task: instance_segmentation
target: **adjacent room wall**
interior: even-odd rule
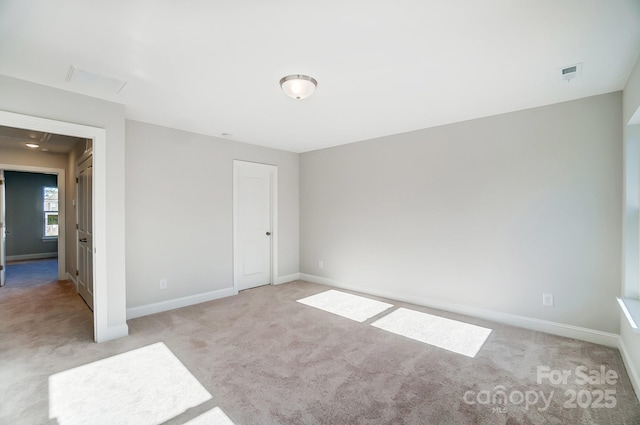
[[[67,169],[67,155],[21,148],[12,149],[4,148],[0,148],[0,164],[7,164],[23,166],[28,166],[46,168],[50,168]]]
[[[612,333],[619,332],[619,317],[615,297],[619,295],[621,277],[622,157],[622,101],[620,92],[377,139],[302,154],[300,162],[301,272],[362,291],[429,305],[447,304],[517,315]],[[542,307],[542,293],[554,294],[555,306]]]
[[[57,187],[57,176],[49,174],[27,173],[23,172],[5,171],[5,182],[6,212],[7,229],[6,246],[7,259],[52,258],[57,257],[57,239],[43,240],[44,232],[43,199],[43,187]]]
[[[107,322],[109,338],[126,335],[125,251],[124,182],[124,106],[119,104],[13,78],[0,75],[0,110],[38,117],[102,128],[106,130],[106,151],[105,156],[106,172],[106,231],[108,235],[106,242],[108,265],[106,272],[107,278],[107,297],[108,301]]]
[[[279,227],[278,274],[281,278],[298,273],[299,234],[298,205],[298,154],[260,147],[134,121],[126,121],[126,197],[127,307],[136,310],[135,315],[150,313],[143,307],[153,304],[160,304],[156,309],[173,308],[172,300],[187,298],[187,304],[230,293],[233,289],[232,168],[234,159],[250,161],[278,166],[278,223]],[[167,289],[159,289],[160,279],[167,279]]]

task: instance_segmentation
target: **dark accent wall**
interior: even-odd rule
[[[43,187],[50,186],[57,187],[57,175],[9,171],[5,171],[6,199],[6,219],[8,232],[6,241],[7,257],[30,255],[57,252],[57,240],[43,241]]]

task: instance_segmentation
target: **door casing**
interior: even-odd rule
[[[5,126],[22,128],[88,139],[93,139],[93,219],[94,249],[93,263],[94,287],[94,309],[93,313],[94,331],[94,340],[98,342],[107,341],[123,334],[113,335],[108,323],[107,263],[106,188],[106,129],[30,116],[0,110],[0,125]],[[15,165],[8,165],[8,167],[15,167]]]
[[[270,183],[271,187],[270,189],[271,197],[270,201],[271,207],[271,234],[270,238],[271,246],[271,264],[270,285],[275,284],[278,273],[277,265],[278,261],[278,167],[273,165],[240,160],[234,160],[233,163],[233,277],[234,291],[237,293],[239,289],[239,277],[236,272],[240,258],[239,250],[238,207],[238,190],[237,167],[242,164],[256,164],[262,166],[269,167],[271,176]]]

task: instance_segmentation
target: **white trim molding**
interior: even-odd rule
[[[231,296],[239,294],[235,289],[236,288],[231,287],[199,294],[154,303],[130,308],[127,309],[127,320],[176,309]]]
[[[640,376],[638,367],[639,365],[635,363],[633,358],[631,354],[630,354],[622,337],[619,337],[619,345],[618,347],[625,366],[630,380],[635,392],[637,398],[640,402]]]
[[[128,335],[128,325],[123,324],[112,326],[107,326],[101,329],[100,334],[95,337],[97,343],[105,342],[123,337]]]
[[[296,273],[288,275],[277,277],[274,281],[274,285],[278,285],[295,281],[300,279],[300,273]]]
[[[617,298],[617,300],[625,318],[626,318],[633,332],[640,335],[640,300],[638,300],[627,298]]]
[[[7,261],[17,261],[30,260],[45,259],[49,259],[58,258],[58,251],[54,252],[42,253],[31,254],[15,255],[5,257]]]
[[[435,300],[423,299],[382,291],[373,291],[369,289],[313,275],[301,273],[300,279],[311,282],[354,291],[385,298],[460,314],[532,330],[585,341],[615,348],[619,348],[619,335],[581,327],[543,320],[529,317],[521,316],[490,310],[476,308],[468,306]]]
[[[76,278],[75,280],[75,276],[73,276],[69,273],[67,271],[66,275],[66,279],[69,281],[71,281],[74,285],[76,289],[76,293],[78,290],[78,284]]]

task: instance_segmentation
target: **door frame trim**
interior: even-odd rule
[[[26,115],[0,110],[0,125],[41,131],[89,139],[93,139],[93,183],[92,187],[94,246],[93,267],[94,281],[94,306],[93,317],[94,339],[97,342],[113,339],[113,334],[108,325],[107,243],[106,179],[106,130],[101,128]]]
[[[237,215],[238,211],[237,207],[238,195],[237,167],[239,163],[246,163],[269,167],[270,171],[270,188],[271,195],[270,199],[271,211],[271,250],[270,285],[275,285],[278,274],[278,238],[279,234],[278,229],[278,165],[267,164],[251,161],[233,159],[233,272],[232,270],[234,292],[238,293],[238,281],[239,277],[236,273],[236,262],[239,258],[238,247],[238,231],[237,227],[238,219]]]
[[[43,174],[56,175],[57,179],[57,183],[59,200],[58,212],[59,216],[59,231],[57,244],[58,260],[58,280],[66,280],[66,172],[64,169],[44,167],[9,164],[0,164],[0,170]]]

